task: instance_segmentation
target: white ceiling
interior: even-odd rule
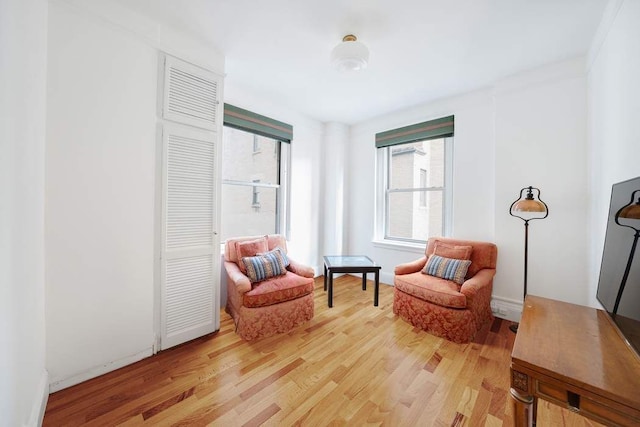
[[[356,123],[391,111],[488,86],[502,77],[549,63],[586,54],[603,13],[607,0],[245,0],[115,0],[120,4],[214,45],[226,56],[226,82],[232,87],[238,87],[324,122]],[[359,74],[342,74],[332,69],[329,60],[330,51],[348,33],[354,33],[371,51],[369,67]]]

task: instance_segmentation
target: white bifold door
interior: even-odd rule
[[[219,282],[220,246],[217,232],[219,209],[219,158],[217,113],[220,82],[219,77],[207,71],[167,56],[164,65],[164,96],[161,122],[162,144],[162,182],[160,230],[160,349],[168,348],[219,329]]]

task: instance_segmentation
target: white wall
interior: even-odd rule
[[[587,207],[586,166],[586,82],[582,60],[578,59],[548,66],[497,82],[493,88],[416,107],[368,121],[353,128],[348,167],[350,171],[349,203],[349,251],[370,255],[383,266],[381,277],[384,282],[392,283],[394,265],[417,258],[416,251],[395,249],[373,242],[375,195],[375,133],[451,114],[455,115],[453,236],[461,238],[494,241],[499,247],[498,273],[494,282],[494,298],[516,308],[522,299],[524,226],[520,220],[509,216],[508,209],[522,187],[532,185],[540,187],[552,214],[545,221],[532,222],[530,228],[529,267],[529,293],[579,303],[586,302],[587,257],[586,238]]]
[[[46,165],[46,279],[47,365],[51,378],[51,390],[57,390],[116,368],[151,354],[154,341],[154,245],[156,142],[156,120],[158,49],[164,48],[176,56],[196,60],[202,55],[202,63],[222,66],[223,61],[218,53],[181,38],[166,39],[167,31],[160,31],[143,19],[112,8],[106,3],[51,1],[49,12],[49,48],[47,105],[48,109]]]
[[[588,77],[588,100],[589,120],[591,213],[590,234],[591,238],[589,291],[591,305],[600,306],[595,297],[604,241],[611,191],[611,187],[614,183],[640,176],[640,120],[640,55],[640,2],[631,0],[611,2],[599,29],[599,36],[595,39],[590,51]]]
[[[0,415],[0,426],[35,426],[41,421],[48,395],[48,381],[45,369],[44,221],[44,166],[46,110],[47,0],[10,0],[0,2]]]
[[[523,283],[524,222],[508,214],[510,204],[517,199],[521,188],[531,185],[541,190],[541,198],[550,207],[547,219],[530,221],[529,230],[529,254],[528,293],[584,305],[588,301],[587,270],[587,230],[588,208],[586,122],[586,81],[583,61],[578,59],[535,70],[498,83],[495,89],[496,164],[495,209],[495,240],[499,250],[498,270],[495,281],[494,296],[517,302],[522,301]]]
[[[322,255],[320,243],[322,239],[322,230],[319,225],[322,212],[319,208],[322,204],[320,189],[324,178],[320,166],[323,137],[323,129],[320,123],[311,119],[282,115],[278,119],[293,125],[294,138],[291,148],[291,209],[290,238],[288,248],[293,258],[308,265],[312,266],[317,274],[321,269],[319,259]]]
[[[345,196],[348,186],[346,164],[346,159],[349,140],[349,126],[338,123],[326,123],[325,128],[325,133],[322,152],[322,168],[321,179],[323,187],[321,203],[319,207],[322,211],[321,227],[324,231],[322,235],[321,246],[323,255],[340,254],[345,253],[347,231],[345,222],[347,214],[346,210],[347,206]]]

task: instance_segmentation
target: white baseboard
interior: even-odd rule
[[[49,386],[48,388],[49,381],[48,372],[43,369],[38,386],[29,419],[25,426],[30,427],[36,427],[42,425],[49,394]]]
[[[53,379],[49,386],[49,392],[52,393],[72,386],[128,365],[136,362],[152,355],[154,349],[150,347],[142,351],[133,355],[113,361],[107,363],[90,369],[75,375],[66,378],[58,379]]]
[[[522,302],[500,297],[492,296],[491,306],[492,312],[495,317],[497,317],[515,322],[519,322],[522,312]]]

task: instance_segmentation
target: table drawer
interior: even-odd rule
[[[534,394],[539,397],[557,404],[579,414],[595,420],[607,425],[632,426],[636,426],[640,425],[640,411],[631,408],[601,396],[595,396],[570,390],[562,385],[551,380],[540,379],[536,378],[534,381]]]

